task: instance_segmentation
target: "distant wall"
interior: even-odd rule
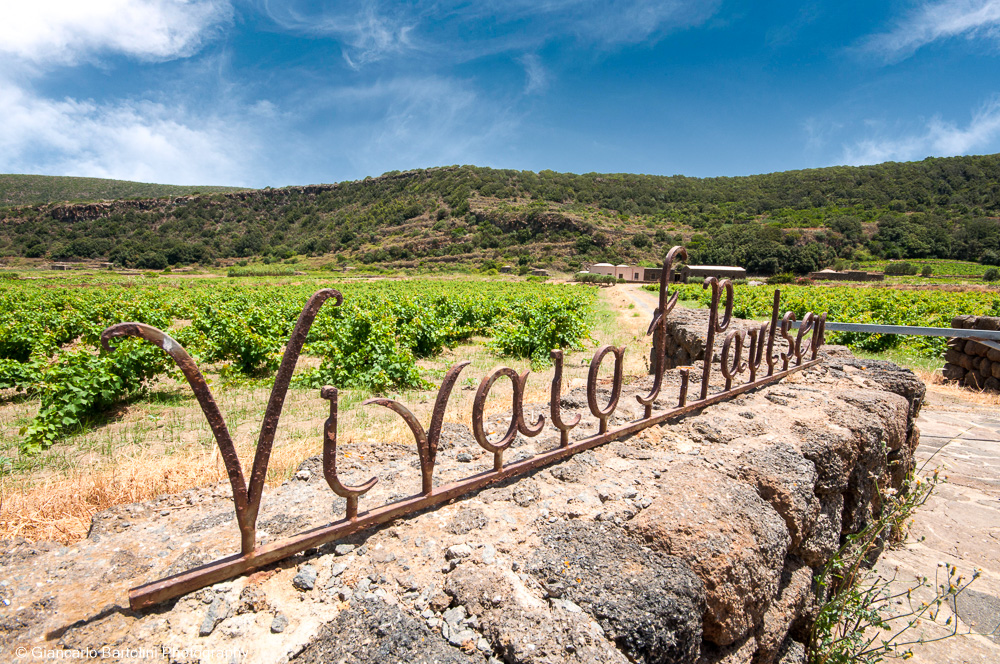
[[[946,363],[943,370],[944,378],[975,389],[987,389],[993,391],[1000,391],[1000,351],[977,341],[955,338],[948,341],[948,349],[945,354]],[[952,319],[952,328],[1000,331],[1000,317],[961,315]]]
[[[685,266],[681,271],[681,280],[686,282],[690,279],[701,280],[711,277],[734,279],[739,279],[746,278],[746,270],[740,267],[720,266]]]
[[[809,273],[809,278],[815,280],[854,281],[884,281],[884,273],[880,272],[869,272],[857,270],[848,270],[850,271],[834,272],[829,271],[813,272]]]

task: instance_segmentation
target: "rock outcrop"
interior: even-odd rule
[[[595,449],[506,485],[490,487],[446,505],[293,557],[249,575],[222,582],[142,613],[128,610],[127,589],[235,552],[239,541],[227,486],[217,485],[110,510],[95,517],[89,538],[69,546],[19,541],[0,543],[0,660],[14,661],[16,648],[156,651],[147,661],[195,662],[206,652],[231,654],[211,661],[274,662],[541,662],[759,663],[802,661],[804,639],[816,607],[812,575],[831,558],[845,535],[859,530],[879,514],[885,489],[901,486],[919,434],[913,424],[924,390],[912,374],[891,364],[863,361],[835,352],[818,366],[680,420]],[[258,524],[262,541],[273,541],[342,516],[345,504],[327,489],[319,460],[311,458],[286,484],[266,492]],[[346,482],[378,475],[370,506],[413,493],[420,484],[411,443],[360,443],[343,470]],[[446,426],[436,478],[439,484],[491,468],[493,457],[478,448],[463,423]],[[558,445],[558,431],[548,428],[537,439],[518,439],[507,455],[515,460]],[[648,377],[626,386],[612,427],[642,413],[633,396],[648,389]],[[662,405],[675,399],[676,377],[668,374]],[[586,401],[571,391],[562,404],[579,410]],[[527,407],[528,419],[548,406]],[[587,436],[589,422],[573,435]]]

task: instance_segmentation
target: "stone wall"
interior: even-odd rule
[[[127,589],[235,552],[239,542],[227,485],[217,485],[97,514],[88,538],[69,546],[18,541],[0,543],[0,661],[13,661],[16,647],[161,649],[168,654],[143,661],[196,662],[202,652],[246,651],[246,657],[210,660],[252,662],[467,662],[476,664],[609,662],[762,664],[802,662],[805,639],[817,604],[813,578],[849,533],[856,533],[880,513],[882,490],[900,487],[920,435],[913,423],[923,399],[923,386],[911,373],[887,362],[861,361],[836,351],[818,366],[683,419],[583,453],[517,481],[485,489],[445,505],[282,561],[251,575],[219,583],[143,613],[128,610]],[[287,483],[266,491],[258,524],[260,537],[266,543],[341,517],[344,507],[324,483],[320,459],[312,458]],[[412,441],[369,443],[358,437],[341,473],[348,484],[378,475],[370,506],[416,492],[420,482]],[[435,477],[438,485],[492,468],[492,456],[479,449],[464,423],[446,423]],[[642,414],[634,396],[649,389],[649,377],[626,385],[612,427]],[[507,455],[515,460],[558,445],[558,432],[548,427],[539,438],[517,440]],[[563,397],[563,411],[586,411],[586,394],[576,389]],[[669,372],[663,401],[676,395],[677,376]],[[588,436],[596,426],[586,416],[573,438]],[[548,411],[548,404],[526,407],[526,420]]]
[[[1000,350],[991,347],[979,342],[965,339],[956,338],[948,340],[943,373],[945,378],[975,389],[987,389],[1000,392]],[[951,327],[961,329],[1000,330],[1000,318],[983,316],[962,315],[953,318]]]
[[[884,281],[884,272],[871,272],[859,270],[836,271],[826,270],[821,271],[810,272],[807,277],[814,280],[839,281]]]
[[[666,347],[667,369],[690,365],[697,361],[703,360],[707,336],[709,313],[708,309],[692,309],[677,307],[668,315]],[[738,329],[747,330],[760,327],[761,323],[734,318],[726,332],[716,335],[714,346],[713,361],[719,363],[722,348],[726,335],[732,330]],[[650,362],[651,371],[653,366],[651,349]]]

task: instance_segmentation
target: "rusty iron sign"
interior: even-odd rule
[[[688,258],[684,247],[674,247],[665,258],[660,278],[659,302],[646,334],[653,337],[652,387],[648,393],[635,396],[644,409],[643,417],[616,428],[608,428],[621,396],[625,347],[603,346],[596,351],[590,364],[586,390],[589,411],[598,421],[598,434],[571,442],[570,431],[581,422],[582,413],[566,416],[561,411],[563,351],[551,350],[554,373],[551,384],[549,420],[560,432],[560,446],[520,461],[504,464],[503,454],[519,434],[534,438],[544,429],[544,414],[533,423],[525,422],[523,398],[528,374],[504,367],[483,378],[475,394],[472,412],[472,431],[477,443],[494,456],[493,469],[440,487],[434,484],[434,467],[448,399],[467,361],[456,364],[446,374],[439,389],[427,430],[406,406],[390,398],[372,398],[362,404],[388,407],[401,416],[415,437],[422,480],[420,493],[388,504],[360,510],[359,499],[379,481],[375,477],[358,486],[345,486],[338,476],[336,458],[338,393],[336,387],[322,387],[321,396],[330,402],[330,415],[324,426],[322,467],[331,491],[347,500],[344,518],[273,543],[257,545],[256,528],[271,450],[287,390],[309,329],[321,306],[331,298],[340,306],[343,296],[334,289],[321,289],[311,297],[297,320],[275,379],[247,483],[233,440],[209,387],[193,359],[176,341],[159,329],[135,321],[109,326],[102,334],[102,347],[112,351],[109,341],[117,337],[140,337],[160,347],[174,359],[196,396],[220,450],[232,489],[236,518],[241,536],[240,552],[178,574],[130,589],[129,600],[132,610],[143,609],[349,535],[449,501],[497,482],[524,474],[762,386],[818,363],[817,351],[823,343],[826,315],[805,314],[793,338],[794,312],[788,312],[779,320],[780,292],[775,290],[771,321],[750,330],[731,330],[724,339],[719,366],[726,385],[723,391],[709,394],[715,336],[726,332],[732,320],[734,289],[730,280],[707,279],[703,287],[712,289],[706,348],[698,398],[689,401],[688,390],[691,367],[679,367],[680,389],[665,412],[653,414],[653,406],[660,398],[666,364],[667,317],[676,304],[678,294],[667,297],[674,260]],[[484,430],[484,406],[492,385],[505,376],[513,385],[511,424],[500,440],[491,443]],[[610,399],[602,407],[597,392],[600,366],[609,354],[615,359]],[[776,353],[776,341],[785,347]]]

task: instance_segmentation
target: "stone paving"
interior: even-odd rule
[[[914,646],[914,662],[941,664],[1000,663],[1000,412],[994,407],[969,403],[928,385],[927,400],[918,420],[922,438],[916,454],[918,466],[928,475],[937,467],[947,479],[916,513],[908,540],[903,546],[886,551],[877,566],[882,574],[896,573],[896,589],[903,589],[919,575],[933,579],[943,563],[955,565],[959,573],[969,577],[976,568],[983,572],[957,600],[958,635]],[[926,622],[920,626],[926,639],[947,635],[951,630]],[[937,620],[943,623],[951,613],[945,610]]]

